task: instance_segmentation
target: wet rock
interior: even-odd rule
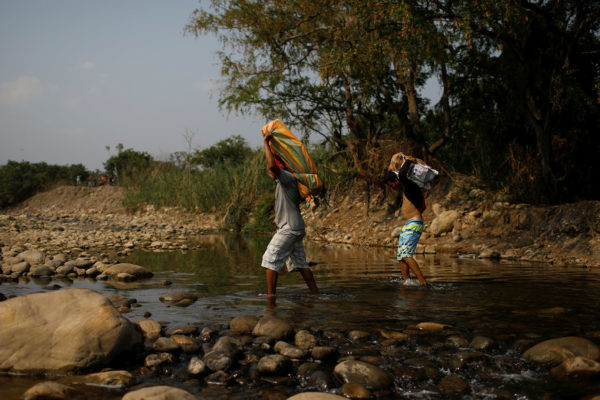
[[[303,392],[305,393],[300,393],[293,396],[287,398],[287,400],[346,400],[348,398],[328,393],[314,392]]]
[[[473,349],[480,350],[485,350],[489,348],[493,345],[494,341],[491,339],[487,337],[481,336],[477,336],[471,341],[470,345]]]
[[[251,334],[253,330],[257,324],[259,320],[259,318],[255,316],[251,315],[244,315],[233,318],[230,322],[230,329],[233,333],[238,334]]]
[[[409,337],[410,336],[405,333],[397,331],[393,331],[384,329],[380,329],[379,332],[382,337],[388,339],[393,339],[399,341],[403,341],[408,339]]]
[[[233,366],[235,359],[240,354],[239,342],[228,336],[220,337],[213,347],[203,358],[203,360],[207,367],[213,371],[228,370]]]
[[[593,378],[600,376],[600,364],[596,361],[586,358],[577,356],[575,357],[565,359],[561,364],[550,371],[550,375],[556,379],[565,381],[568,380],[581,380]]]
[[[198,375],[203,374],[206,370],[206,364],[198,357],[192,357],[188,365],[188,372],[193,375]]]
[[[454,346],[464,348],[469,346],[469,342],[465,339],[461,337],[457,336],[451,336],[447,338],[446,343],[447,343]]]
[[[286,357],[293,359],[301,359],[306,357],[306,351],[290,344],[284,341],[278,341],[274,347],[274,351]]]
[[[371,397],[372,393],[364,386],[360,384],[352,382],[348,382],[343,385],[340,389],[340,393],[348,398],[353,399],[367,399]]]
[[[316,346],[317,342],[317,338],[308,331],[306,330],[301,330],[296,333],[295,338],[295,344],[299,349],[309,350]]]
[[[185,390],[173,387],[165,386],[153,386],[151,387],[143,388],[130,392],[123,396],[122,400],[171,400],[175,399],[180,400],[196,400],[196,397]]]
[[[195,339],[184,335],[174,335],[169,337],[178,344],[182,350],[186,353],[197,353],[201,347],[201,343]]]
[[[587,339],[578,337],[564,337],[560,338],[547,340],[532,347],[523,354],[524,358],[532,362],[547,364],[558,364],[568,358],[579,356],[594,360],[600,359],[600,348]]]
[[[163,364],[168,363],[174,363],[174,356],[170,353],[157,353],[155,354],[151,354],[146,357],[144,363],[145,366],[151,369]]]
[[[308,377],[314,372],[320,369],[321,368],[321,364],[313,362],[305,362],[299,366],[297,372],[298,376],[303,377]]]
[[[130,298],[128,298],[122,295],[116,294],[112,294],[106,296],[113,305],[117,308],[124,307],[129,308],[132,304],[136,303],[136,299]]]
[[[144,337],[152,341],[158,339],[161,335],[161,325],[157,322],[151,319],[146,319],[136,322],[141,329],[143,333]]]
[[[153,273],[145,268],[134,264],[126,263],[119,263],[111,266],[102,272],[109,277],[115,277],[120,274],[124,273],[133,276],[137,279],[149,278],[153,276]]]
[[[115,370],[113,371],[108,371],[90,374],[80,377],[75,378],[72,380],[76,383],[83,383],[97,385],[106,385],[118,387],[126,387],[130,385],[133,381],[133,376],[130,372],[123,370]]]
[[[22,261],[22,262],[15,264],[13,264],[10,268],[10,272],[13,273],[20,275],[28,272],[30,268],[30,263],[26,261]]]
[[[210,384],[219,385],[225,385],[232,381],[233,377],[229,374],[221,370],[219,370],[211,374],[206,377],[206,382]]]
[[[37,265],[32,267],[31,267],[29,271],[29,276],[34,277],[48,277],[54,275],[54,270],[49,267],[50,266],[44,265]]]
[[[257,369],[260,374],[271,374],[278,375],[285,374],[291,368],[292,364],[290,359],[278,354],[271,354],[273,355],[268,355],[261,358],[258,363]]]
[[[368,388],[376,388],[374,389],[384,388],[390,386],[392,382],[392,378],[387,372],[376,366],[360,361],[352,360],[349,360],[338,363],[334,369],[334,374],[338,380],[345,383],[352,382],[358,383]]]
[[[0,344],[0,369],[18,371],[60,370],[69,371],[94,367],[108,363],[122,352],[129,351],[142,342],[142,336],[136,327],[122,316],[103,295],[88,289],[65,289],[59,291],[40,293],[16,297],[0,303]]]
[[[334,383],[329,373],[322,370],[316,370],[310,374],[308,380],[308,384],[313,387],[318,388],[321,390],[328,390],[333,387],[334,387]]]
[[[438,332],[449,328],[451,327],[449,325],[433,322],[423,322],[416,325],[416,328],[422,331],[434,332]]]
[[[458,395],[462,394],[466,392],[468,388],[468,383],[461,377],[454,375],[448,375],[441,380],[437,387],[440,392],[445,395]]]
[[[174,352],[180,349],[179,345],[176,341],[169,337],[160,337],[156,339],[152,345],[153,349],[158,352]]]
[[[166,294],[159,297],[160,301],[167,304],[182,307],[186,307],[192,304],[197,300],[197,296],[191,293],[181,292],[173,292],[175,293]]]
[[[293,333],[293,329],[291,325],[287,322],[281,319],[274,316],[265,316],[260,319],[254,328],[252,332],[253,336],[265,336],[271,338],[275,340],[280,340],[284,339],[288,337]]]
[[[179,325],[168,328],[166,331],[166,335],[170,336],[173,335],[192,335],[196,333],[198,328],[192,325]]]
[[[67,399],[71,399],[75,397],[77,393],[72,387],[57,382],[49,381],[36,384],[24,393],[22,399],[27,400]]]
[[[316,360],[324,360],[333,357],[338,354],[337,353],[337,349],[335,347],[329,346],[316,346],[312,349],[311,354],[311,356]]]
[[[359,341],[365,339],[369,337],[369,333],[365,331],[357,330],[353,330],[348,333],[348,338],[352,341]]]

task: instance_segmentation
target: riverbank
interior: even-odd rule
[[[490,258],[591,267],[600,267],[600,201],[587,201],[557,206],[536,206],[514,203],[509,196],[484,191],[468,179],[455,179],[453,183],[439,182],[427,195],[428,207],[424,214],[426,228],[418,249],[420,253],[479,258]],[[223,221],[217,214],[196,214],[173,208],[164,208],[157,210],[150,206],[131,214],[121,204],[125,189],[116,186],[86,187],[62,186],[32,197],[17,207],[0,211],[0,245],[12,247],[37,248],[59,252],[84,250],[94,253],[121,254],[135,248],[158,250],[193,249],[195,238],[205,233],[223,230]],[[345,191],[337,190],[341,194],[330,196],[326,204],[303,209],[303,214],[307,224],[307,240],[356,246],[371,246],[394,247],[398,230],[403,223],[398,210],[390,206],[395,200],[394,195],[374,188],[369,194],[362,186]]]

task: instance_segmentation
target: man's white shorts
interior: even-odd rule
[[[277,231],[271,240],[263,256],[261,266],[276,271],[280,271],[283,266],[287,263],[287,268],[289,272],[303,268],[308,268],[303,242],[304,232],[297,232],[286,230],[281,231]]]

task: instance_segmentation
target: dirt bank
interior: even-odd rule
[[[548,262],[560,265],[600,267],[600,201],[587,201],[557,206],[535,206],[514,203],[508,196],[483,190],[471,180],[465,178],[447,182],[439,182],[427,195],[428,208],[425,213],[426,231],[417,250],[424,253],[438,253],[485,258],[489,257],[534,262]],[[151,206],[135,214],[128,214],[121,202],[125,191],[121,187],[109,186],[95,188],[63,186],[34,196],[17,207],[0,212],[0,244],[12,246],[28,244],[49,247],[66,246],[88,248],[103,246],[187,248],[186,239],[193,235],[222,229],[219,216],[187,213],[173,208],[154,210]],[[394,247],[396,239],[391,234],[404,224],[396,208],[390,206],[395,200],[395,193],[386,193],[374,187],[369,192],[359,185],[337,196],[329,197],[327,204],[302,210],[307,223],[307,237],[312,240],[358,245]],[[57,238],[58,234],[69,236],[64,229],[78,225],[87,227],[87,231],[68,242]],[[106,235],[101,241],[98,234],[101,227],[105,227]]]

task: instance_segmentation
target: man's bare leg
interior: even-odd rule
[[[427,282],[424,276],[421,271],[419,266],[415,259],[411,258],[405,258],[401,261],[403,261],[409,266],[411,271],[415,274],[420,283],[423,285],[427,284]]]
[[[312,271],[308,268],[300,268],[299,271],[306,283],[310,291],[314,294],[318,294],[319,292]]]
[[[409,268],[408,264],[407,264],[404,260],[404,259],[399,261],[401,270],[401,273],[405,281],[410,279]]]
[[[276,295],[276,289],[278,277],[278,272],[267,268],[266,271],[267,290],[267,294],[270,298],[271,297]]]

